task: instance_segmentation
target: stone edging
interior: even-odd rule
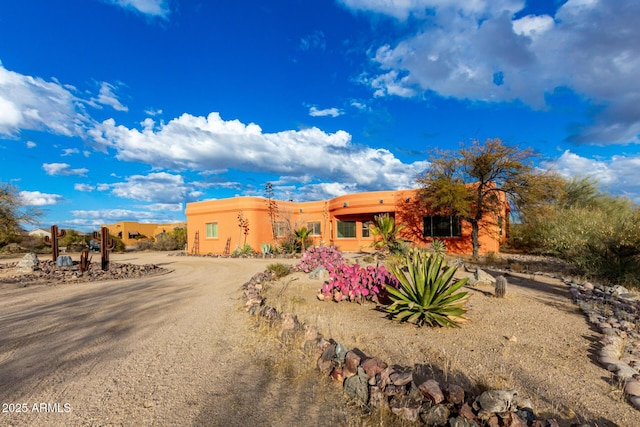
[[[635,327],[640,319],[640,300],[636,294],[631,293],[622,286],[610,287],[588,283],[579,283],[564,279],[562,281],[569,285],[572,297],[586,316],[589,322],[603,334],[600,341],[601,347],[597,353],[598,361],[609,371],[613,373],[623,386],[623,390],[630,402],[636,409],[640,409],[640,354],[640,335]]]

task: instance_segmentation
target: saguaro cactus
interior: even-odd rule
[[[498,298],[504,298],[506,294],[507,283],[507,279],[503,276],[499,276],[496,278],[495,287],[495,296]]]
[[[93,234],[93,239],[100,241],[101,259],[101,267],[104,272],[109,268],[109,252],[115,248],[116,243],[114,239],[109,239],[109,231],[107,227],[102,227],[99,233],[96,230]]]
[[[44,241],[46,245],[52,246],[52,257],[54,262],[56,262],[59,255],[59,239],[63,238],[66,234],[66,230],[63,229],[59,231],[57,225],[52,225],[50,230],[51,237],[47,236],[44,237]]]

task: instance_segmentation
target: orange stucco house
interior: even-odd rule
[[[467,254],[472,253],[471,225],[456,217],[431,215],[418,201],[417,190],[397,190],[359,193],[341,196],[329,200],[306,202],[280,201],[276,199],[277,209],[275,228],[276,240],[304,226],[309,230],[314,244],[332,245],[345,252],[370,250],[374,239],[369,227],[376,215],[387,213],[394,217],[396,222],[406,224],[401,236],[417,245],[424,246],[436,239],[444,241],[448,253]],[[193,254],[222,254],[229,253],[246,243],[259,253],[262,243],[274,243],[274,239],[267,198],[259,197],[236,197],[224,199],[188,203],[186,209],[188,237],[188,251]],[[487,215],[480,227],[480,254],[499,252],[500,246],[506,239],[507,222],[509,210],[506,201],[501,212]],[[240,213],[248,225],[247,235],[238,222]]]
[[[104,224],[100,227],[107,227],[110,234],[119,237],[127,247],[133,246],[141,239],[147,239],[156,240],[159,235],[170,232],[177,228],[185,228],[186,226],[185,222],[177,223],[160,224],[152,223],[143,223],[128,221],[123,221],[112,224]]]

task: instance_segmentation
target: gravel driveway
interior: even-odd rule
[[[313,403],[296,397],[303,393],[312,400],[318,397],[295,388],[283,389],[264,372],[265,361],[248,344],[256,333],[249,328],[248,316],[239,310],[240,286],[256,272],[263,271],[269,260],[255,260],[249,263],[242,260],[187,257],[169,257],[165,253],[112,254],[112,261],[127,263],[156,264],[175,271],[169,274],[141,279],[50,286],[40,285],[23,288],[0,286],[0,425],[68,426],[85,425],[143,426],[230,425],[285,425],[300,421],[300,407]],[[318,408],[316,412],[304,410],[304,421],[315,425],[337,421],[323,416]],[[302,383],[298,386],[313,389],[314,385]]]

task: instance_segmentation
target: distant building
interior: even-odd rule
[[[105,224],[101,227],[107,227],[110,234],[116,236],[121,239],[126,246],[133,246],[139,241],[145,239],[150,239],[156,241],[159,236],[172,231],[177,228],[186,228],[186,222],[165,224],[147,223],[131,222],[123,221],[112,224]]]
[[[370,250],[375,238],[369,229],[376,215],[387,213],[395,219],[396,223],[403,223],[402,237],[418,245],[427,245],[434,240],[440,240],[445,243],[448,253],[472,254],[471,225],[456,216],[434,215],[418,201],[416,190],[368,192],[346,195],[323,201],[297,202],[276,200],[278,211],[272,228],[268,200],[261,197],[239,197],[188,203],[186,209],[188,236],[188,250],[193,253],[205,254],[209,253],[223,254],[242,246],[246,241],[258,253],[262,243],[274,243],[274,239],[279,240],[291,232],[304,226],[309,230],[314,244],[334,245],[343,251]],[[505,200],[502,209],[496,213],[486,213],[479,230],[480,253],[499,252],[501,243],[506,240],[509,208]],[[238,219],[240,213],[248,221],[249,233],[245,236]]]
[[[51,234],[50,230],[48,230],[41,228],[36,228],[36,229],[29,231],[28,234],[29,236],[41,238],[47,237],[51,238]]]

